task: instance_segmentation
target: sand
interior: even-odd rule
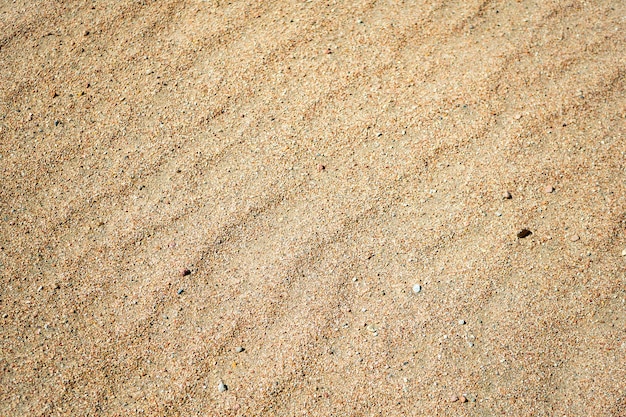
[[[626,416],[626,68],[625,1],[266,1],[54,1],[1,3],[0,17],[0,416]]]

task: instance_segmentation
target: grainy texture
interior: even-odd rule
[[[335,416],[412,415],[626,416],[626,222],[626,53],[625,1],[262,1],[53,1],[0,3],[0,416]],[[522,240],[515,235],[524,228],[533,232]]]

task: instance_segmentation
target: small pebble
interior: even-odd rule
[[[502,213],[501,212],[497,212],[494,214],[498,217],[501,217],[502,215]]]
[[[86,30],[83,32],[83,36],[87,36],[91,33],[87,30]]]
[[[455,402],[459,401],[459,397],[456,395],[454,394],[450,396],[450,402]]]
[[[545,193],[551,193],[555,191],[553,190],[555,190],[553,186],[549,185],[545,187],[544,190]]]
[[[511,193],[509,191],[505,191],[503,194],[503,199],[511,199],[512,197]]]
[[[416,294],[420,292],[421,292],[422,287],[420,286],[422,285],[416,284],[412,287],[412,291]]]
[[[221,381],[220,382],[218,386],[218,391],[220,392],[224,392],[228,390],[228,386]]]
[[[185,268],[186,269],[181,270],[181,275],[183,276],[187,276],[191,274],[191,271],[189,269]]]
[[[517,237],[520,238],[525,238],[531,235],[532,233],[530,230],[526,229],[522,229],[517,233]]]
[[[626,249],[624,249],[621,254],[622,256],[626,256]]]
[[[570,239],[572,242],[576,242],[576,241],[580,240],[580,237],[577,235],[572,235],[570,238]]]
[[[180,295],[184,292],[184,288],[183,290],[182,288],[178,290],[177,293],[179,295]]]
[[[324,165],[320,164],[317,165],[317,170],[320,172],[325,170],[327,168]]]
[[[240,353],[244,351],[245,349],[243,347],[239,346],[235,348],[235,351],[238,353]]]
[[[458,321],[458,324],[461,325],[465,325],[466,323],[466,321],[462,319]]]
[[[467,400],[465,396],[461,396],[460,398],[460,402],[462,403],[466,403],[467,401]]]

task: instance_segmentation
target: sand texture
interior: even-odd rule
[[[626,416],[626,230],[626,1],[488,1],[240,1],[206,0],[0,1],[0,416]]]

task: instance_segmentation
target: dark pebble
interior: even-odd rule
[[[184,288],[183,290],[182,288],[178,290],[177,293],[179,295],[180,295],[184,292]]]
[[[532,233],[530,230],[526,229],[522,229],[517,233],[517,237],[520,238],[525,238],[531,235]]]
[[[185,269],[182,270],[181,273],[182,276],[187,276],[191,274],[191,271],[190,270],[185,268]]]

